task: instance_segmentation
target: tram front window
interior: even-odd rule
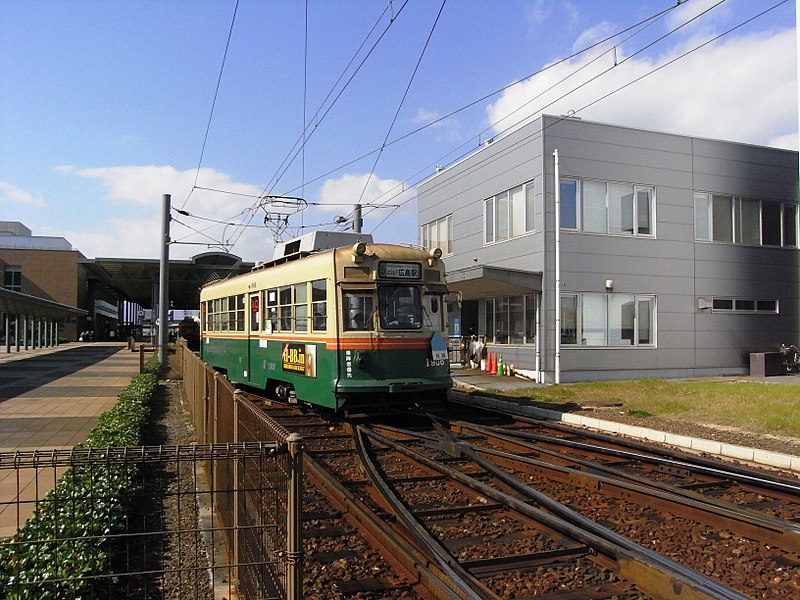
[[[422,321],[421,298],[419,288],[410,286],[395,286],[385,285],[379,287],[378,293],[380,321],[382,329],[421,329]]]
[[[366,331],[372,329],[373,297],[372,293],[368,291],[362,292],[343,292],[343,322],[345,331]]]

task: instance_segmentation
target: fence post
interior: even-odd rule
[[[244,480],[244,474],[242,469],[240,460],[237,458],[233,460],[233,479],[234,483],[233,487],[234,493],[233,508],[233,521],[235,529],[232,536],[233,542],[233,563],[235,566],[235,574],[236,580],[239,580],[240,551],[240,537],[243,533],[239,527],[240,523],[239,507],[243,497],[246,493],[244,490],[247,486]],[[241,400],[241,390],[236,389],[234,392],[232,400],[233,404],[233,443],[239,443],[239,407]]]
[[[139,346],[139,373],[142,374],[144,373],[144,367],[145,363],[144,356],[144,346],[143,344]]]
[[[291,433],[287,438],[289,457],[290,478],[288,484],[287,511],[287,600],[302,600],[303,592],[303,578],[302,559],[303,555],[302,542],[302,499],[303,487],[302,476],[303,448],[302,437],[296,433]]]

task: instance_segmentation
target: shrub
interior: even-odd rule
[[[35,513],[9,542],[0,545],[0,598],[26,599],[103,597],[101,592],[92,589],[92,576],[108,573],[110,560],[107,535],[125,531],[126,499],[135,494],[139,482],[137,465],[108,463],[103,469],[80,464],[79,460],[59,478],[55,487],[38,505]],[[96,465],[98,458],[104,456],[104,449],[113,446],[133,446],[141,444],[142,435],[150,414],[150,403],[157,387],[157,377],[149,372],[136,377],[120,392],[117,404],[101,416],[85,442],[77,447],[99,449],[92,453],[92,463]]]

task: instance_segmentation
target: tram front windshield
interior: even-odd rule
[[[378,296],[380,323],[382,329],[419,329],[422,325],[422,308],[420,291],[418,287],[395,285],[383,285],[378,287]]]
[[[420,329],[422,325],[422,305],[420,289],[414,286],[394,285],[383,285],[378,287],[377,310],[374,305],[374,290],[356,290],[344,292],[342,296],[343,312],[343,327],[345,331],[364,331],[375,330],[375,313],[379,316],[381,330],[397,330]]]

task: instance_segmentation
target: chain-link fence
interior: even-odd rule
[[[224,541],[236,534],[212,507],[212,495],[223,493],[238,497],[258,496],[275,487],[274,472],[286,468],[288,448],[275,443],[254,442],[237,444],[113,448],[0,453],[0,478],[3,486],[15,486],[17,497],[0,505],[5,521],[15,516],[20,533],[1,539],[0,598],[106,598],[145,599],[237,597],[237,578],[251,570],[260,574],[279,571],[274,552],[248,556],[246,566],[231,560]],[[246,466],[247,478],[230,479],[224,486],[206,477],[203,465],[213,466],[236,464]],[[286,524],[273,521],[269,512],[248,526],[248,535],[271,540]],[[259,586],[240,597],[264,599],[285,597],[279,581],[261,576]],[[38,489],[52,486],[55,479],[59,481],[50,492],[39,498]],[[126,480],[123,486],[108,485],[109,480]]]

